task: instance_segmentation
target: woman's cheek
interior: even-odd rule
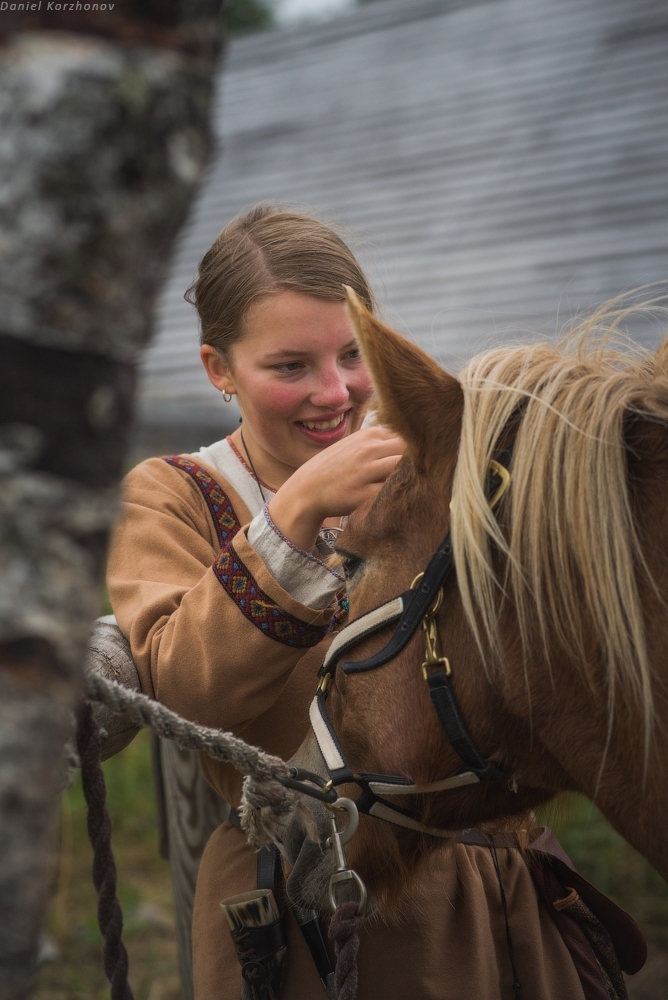
[[[296,413],[303,401],[304,393],[295,386],[272,382],[256,386],[253,393],[254,401],[258,413],[271,419],[287,418]]]
[[[364,403],[369,401],[374,393],[373,384],[369,373],[366,369],[362,369],[348,383],[351,396],[356,403]]]

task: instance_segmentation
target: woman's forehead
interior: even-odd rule
[[[356,339],[345,302],[325,299],[290,291],[286,291],[265,298],[254,304],[247,312],[244,323],[244,334],[236,344],[244,354],[250,351],[278,361],[300,354],[342,349],[355,346]]]

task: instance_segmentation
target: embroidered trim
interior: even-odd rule
[[[341,583],[345,583],[345,578],[330,567],[321,559],[313,554],[301,549],[286,537],[274,523],[269,513],[267,503],[263,507],[263,513],[267,523],[274,533],[291,549],[302,556],[326,569],[330,573]]]
[[[228,498],[219,485],[205,469],[184,456],[164,456],[163,460],[191,476],[200,489],[209,509],[222,549],[213,565],[213,572],[225,590],[248,620],[270,638],[292,647],[305,648],[313,646],[322,640],[332,625],[315,626],[302,621],[285,611],[263,592],[243,562],[229,547],[232,540],[239,530],[241,525]]]
[[[218,538],[219,544],[222,546],[230,542],[241,526],[230,501],[219,485],[205,469],[183,456],[164,456],[164,461],[173,466],[189,474],[198,486],[208,506]]]
[[[214,564],[214,571],[219,581],[247,618],[258,628],[268,636],[286,645],[302,648],[314,646],[322,640],[329,630],[331,624],[316,626],[306,623],[284,611],[266,594],[261,590],[243,562],[230,548],[223,548]]]

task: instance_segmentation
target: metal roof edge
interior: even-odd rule
[[[261,32],[235,39],[229,44],[224,65],[225,70],[245,68],[260,62],[264,65],[275,60],[279,60],[294,49],[332,44],[349,37],[389,29],[404,23],[417,21],[474,6],[500,2],[500,0],[376,0],[376,1],[323,22]]]

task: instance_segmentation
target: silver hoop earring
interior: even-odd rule
[[[225,403],[229,403],[232,399],[232,394],[226,391],[222,391],[223,398]]]

